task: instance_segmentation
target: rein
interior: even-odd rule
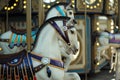
[[[49,21],[49,22],[53,27],[60,35],[67,44],[70,45],[70,40],[69,42],[68,34],[66,34],[68,32],[65,32],[65,36],[64,35],[60,28],[58,26],[55,21]],[[68,27],[64,26],[65,27],[67,28]]]

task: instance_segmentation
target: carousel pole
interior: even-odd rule
[[[117,57],[116,70],[116,80],[120,80],[120,61],[119,63],[120,59],[120,48],[118,48],[117,53]],[[119,0],[118,1],[118,26],[120,30],[120,9],[119,11],[120,8],[120,4],[119,6],[120,2]]]
[[[38,0],[39,2],[39,7],[38,14],[38,18],[39,24],[38,22],[39,27],[40,27],[44,20],[44,11],[43,4],[43,0]]]
[[[32,24],[31,19],[31,0],[27,0],[26,13],[27,26],[27,51],[30,52],[31,48],[31,22]]]
[[[87,52],[84,53],[86,53],[85,56],[85,64],[86,62],[85,67],[85,80],[87,80],[87,72],[88,74],[87,67]],[[86,4],[86,0],[85,1],[85,14],[84,12],[85,18],[85,31],[87,27],[86,23],[87,17],[87,11]],[[86,37],[86,32],[85,34],[85,39]]]
[[[8,10],[6,10],[6,27],[5,31],[9,30],[8,29]],[[7,8],[8,6],[8,0],[6,0]]]

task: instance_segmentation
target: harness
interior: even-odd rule
[[[0,68],[0,80],[19,80],[17,79],[22,80],[36,80],[35,73],[39,71],[47,65],[58,68],[63,70],[64,68],[63,62],[61,61],[60,61],[53,59],[47,59],[51,61],[50,62],[46,64],[47,63],[43,63],[45,62],[47,58],[46,59],[43,57],[39,55],[35,55],[37,54],[30,52],[32,53],[28,53],[26,52],[28,51],[24,50],[22,51],[21,51],[17,53],[5,55],[6,54],[0,54],[0,65],[1,63]],[[37,67],[33,67],[32,58],[39,60],[42,64],[38,65]],[[48,70],[48,67],[47,68]]]

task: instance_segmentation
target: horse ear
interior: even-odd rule
[[[69,3],[66,7],[66,9],[73,9],[72,3]]]

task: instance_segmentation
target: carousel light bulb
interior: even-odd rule
[[[4,7],[5,10],[7,10],[7,7]]]
[[[102,2],[102,0],[99,0],[99,2]]]
[[[11,5],[11,9],[14,9],[13,5],[12,7]]]
[[[15,4],[14,2],[13,6],[17,6],[16,2]]]
[[[55,2],[58,3],[59,3],[59,1]]]
[[[47,8],[50,8],[50,5],[48,5]]]
[[[90,9],[93,9],[93,6],[91,6]]]
[[[97,41],[96,45],[99,46],[99,43]]]
[[[101,28],[97,27],[97,31],[101,30],[99,29]]]
[[[96,23],[98,27],[99,23],[99,22]]]
[[[85,6],[88,8],[89,8],[89,5]]]
[[[111,21],[111,25],[114,25],[114,23],[115,22]]]
[[[23,8],[26,9],[26,5],[24,5]]]
[[[18,2],[18,0],[15,1]]]
[[[74,3],[74,0],[72,0],[72,3]]]
[[[111,33],[114,33],[114,30],[111,30]]]
[[[94,8],[97,8],[95,5]]]
[[[0,48],[0,51],[2,51],[2,48]]]
[[[26,1],[23,1],[24,4],[26,4]]]
[[[120,27],[116,26],[117,29]]]
[[[9,10],[11,10],[9,6],[8,9]]]
[[[75,5],[71,5],[74,7],[75,7]]]
[[[113,49],[115,48],[111,47],[109,48]]]
[[[46,7],[45,3],[44,5],[43,3],[43,7]]]
[[[111,26],[111,29],[114,29],[114,26]]]
[[[97,66],[100,65],[99,61],[98,63],[97,61]]]
[[[97,6],[100,6],[99,2],[98,4],[97,2]]]

